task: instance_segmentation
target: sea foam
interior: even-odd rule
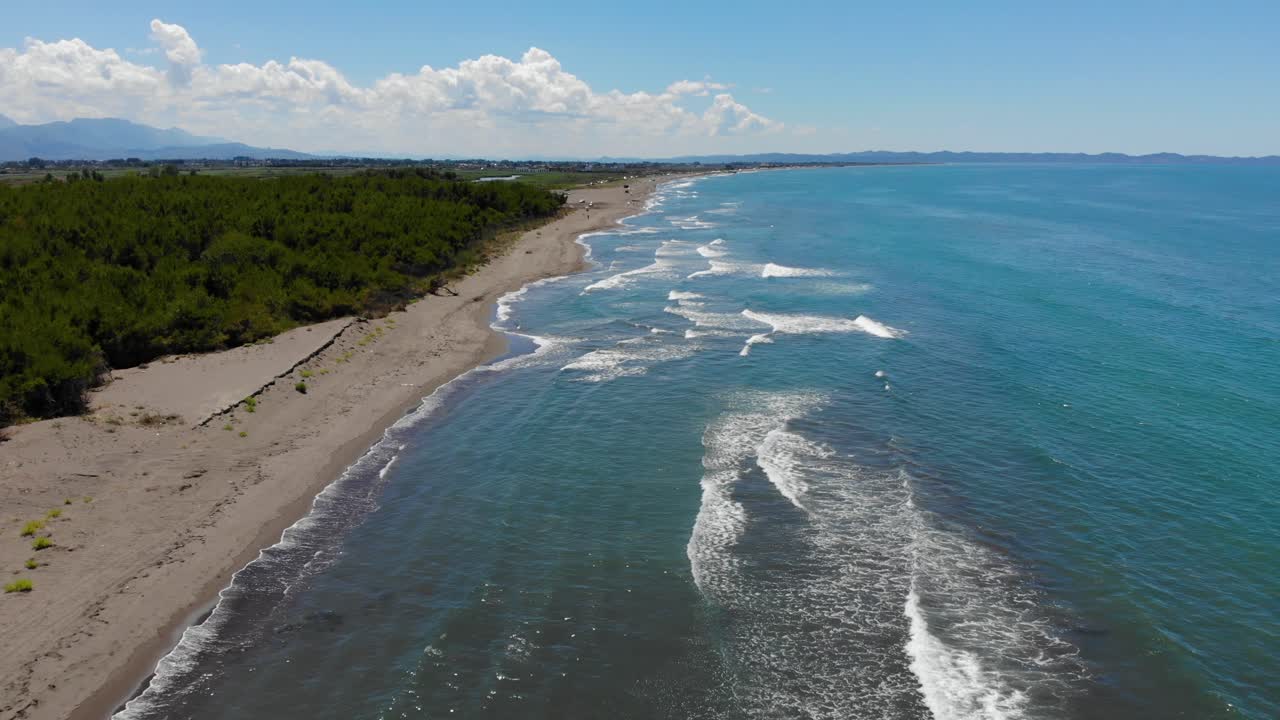
[[[884,325],[863,315],[858,316],[852,320],[835,317],[771,313],[764,313],[748,309],[741,312],[743,316],[755,322],[771,326],[774,333],[803,334],[861,332],[888,339],[899,338],[905,335],[904,331]]]
[[[838,274],[832,271],[824,269],[789,267],[780,265],[773,263],[766,263],[761,270],[761,277],[768,278],[829,277]]]

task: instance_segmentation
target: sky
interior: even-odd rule
[[[259,145],[315,152],[371,153],[421,157],[660,157],[687,154],[885,150],[1051,151],[1255,155],[1280,154],[1280,1],[1144,2],[830,2],[582,1],[372,2],[48,0],[4,3],[0,11],[0,113],[25,124],[83,117],[116,117]]]

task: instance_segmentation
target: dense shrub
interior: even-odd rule
[[[83,411],[88,390],[105,369],[134,366],[168,353],[214,350],[254,341],[294,326],[347,314],[378,310],[425,292],[440,274],[476,259],[479,242],[499,231],[558,211],[562,196],[517,183],[466,183],[418,169],[338,177],[315,175],[263,179],[202,176],[127,177],[104,182],[46,183],[18,187],[0,186],[0,427],[23,417],[46,417]]]

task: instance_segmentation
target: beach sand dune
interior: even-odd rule
[[[105,718],[132,693],[188,624],[206,610],[231,576],[307,511],[314,496],[380,437],[383,430],[441,384],[504,351],[505,339],[488,327],[496,298],[531,281],[575,271],[583,267],[582,246],[573,242],[582,233],[605,228],[638,211],[657,180],[633,181],[630,194],[616,186],[573,191],[568,215],[525,234],[480,270],[450,285],[456,295],[430,296],[380,320],[341,319],[288,332],[269,343],[208,355],[170,358],[114,374],[113,383],[94,393],[91,415],[34,423],[13,429],[0,451],[0,575],[33,579],[34,592],[0,595],[0,633],[6,648],[0,655],[0,719]],[[59,510],[44,526],[54,546],[35,552],[20,526]],[[253,411],[237,401],[256,393]],[[29,557],[43,564],[35,570],[22,569]]]

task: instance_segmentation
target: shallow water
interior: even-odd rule
[[[1280,716],[1276,474],[1280,445],[1280,172],[1260,167],[916,166],[751,173],[672,183],[622,231],[585,237],[597,269],[509,295],[494,322],[515,334],[511,356],[445,386],[318,500],[316,510],[238,577],[206,624],[192,629],[124,717],[861,718],[1260,718]]]

